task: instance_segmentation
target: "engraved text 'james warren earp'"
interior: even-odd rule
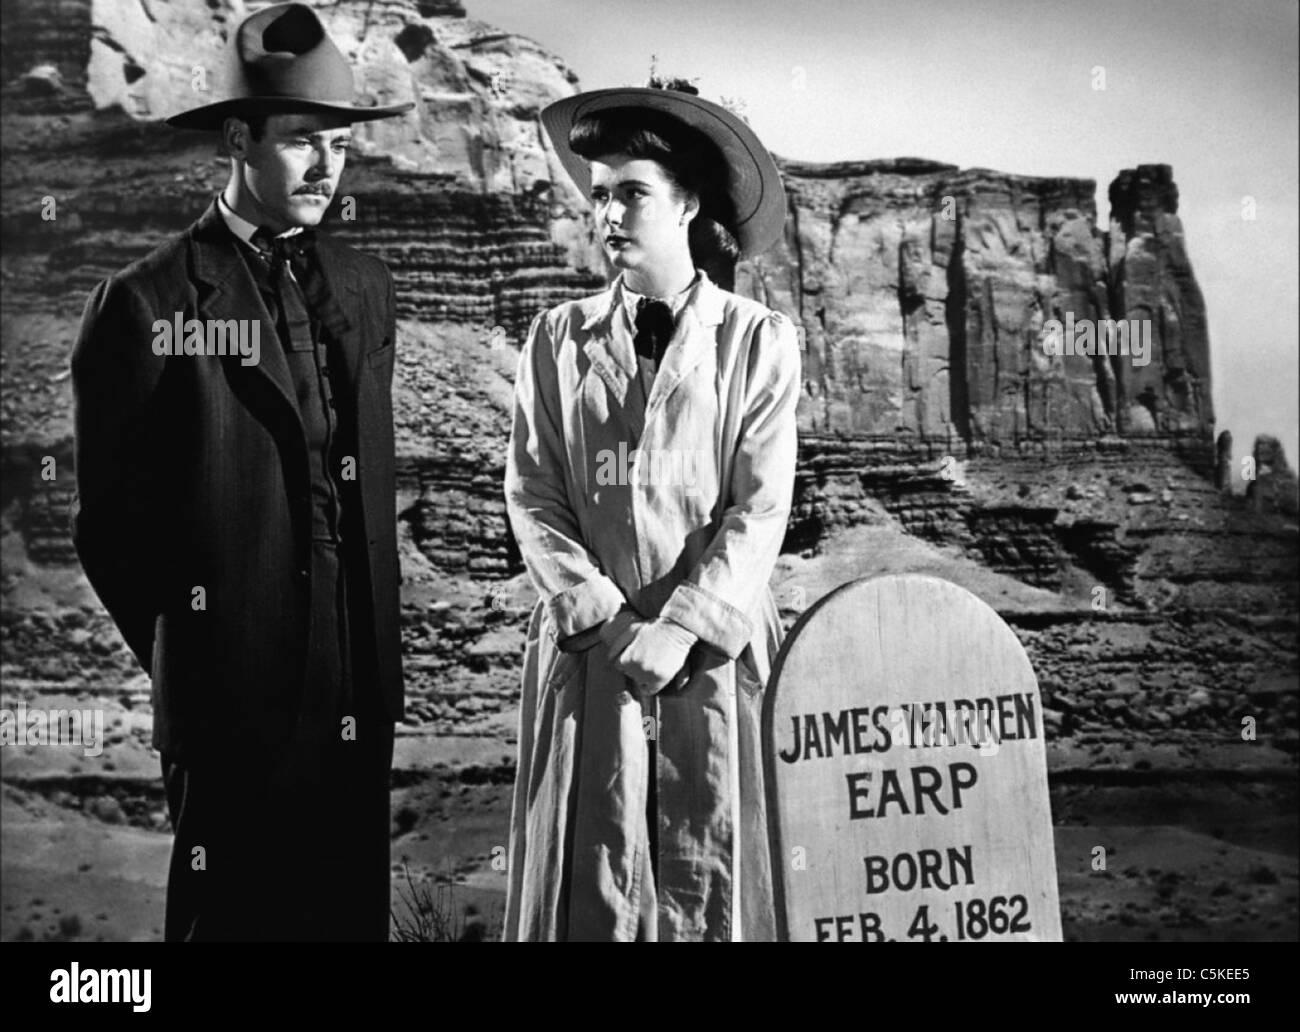
[[[257,365],[260,359],[260,320],[256,319],[184,319],[184,313],[177,311],[172,320],[160,318],[154,321],[151,328],[155,335],[152,344],[153,353],[158,356],[241,356],[241,365],[250,366]]]

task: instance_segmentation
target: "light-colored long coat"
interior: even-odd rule
[[[535,318],[519,360],[505,488],[510,522],[540,599],[529,624],[523,676],[518,766],[510,834],[505,940],[629,940],[635,937],[648,839],[645,818],[651,736],[657,741],[658,933],[659,939],[771,939],[774,923],[760,747],[760,700],[783,634],[768,583],[786,530],[796,462],[795,408],[800,387],[800,354],[793,322],[756,302],[719,289],[702,271],[641,411],[631,325],[621,301],[621,278],[601,294],[557,306]],[[610,618],[625,601],[647,618],[662,614],[698,634],[687,685],[643,702],[598,644],[582,652],[561,652],[556,642]]]

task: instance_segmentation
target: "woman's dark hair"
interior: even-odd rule
[[[632,158],[654,160],[664,169],[666,176],[678,191],[692,194],[700,201],[700,209],[689,228],[688,240],[692,261],[723,289],[731,289],[740,248],[730,228],[736,218],[727,188],[727,164],[717,146],[703,133],[668,114],[640,107],[608,108],[579,118],[570,130],[569,144],[573,152],[590,161],[614,154],[625,154]]]

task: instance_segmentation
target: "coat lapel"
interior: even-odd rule
[[[591,309],[582,327],[590,336],[583,349],[594,369],[620,404],[624,403],[629,385],[637,370],[636,359],[629,340],[613,332],[613,321],[618,315],[617,307],[619,295],[616,286],[612,286],[592,300]]]
[[[619,293],[616,283],[589,303],[591,308],[582,329],[590,334],[582,348],[597,376],[603,381],[627,426],[629,439],[633,442],[639,441],[644,423],[644,415],[639,405],[628,405],[628,394],[637,372],[636,360],[631,340],[626,333],[614,333],[614,320],[621,317],[619,311]]]
[[[198,317],[208,319],[259,319],[262,324],[262,342],[258,364],[244,367],[238,356],[227,356],[224,360],[234,375],[259,377],[269,385],[292,413],[302,433],[296,398],[288,365],[279,342],[274,322],[248,269],[237,249],[240,245],[227,228],[214,202],[191,229],[194,272],[198,293]]]
[[[343,362],[346,381],[354,399],[359,389],[359,365],[363,344],[359,322],[361,307],[361,284],[355,271],[346,270],[340,260],[340,253],[333,242],[324,237],[318,237],[317,253],[321,270],[332,296],[338,303],[326,321],[326,326],[338,345]]]

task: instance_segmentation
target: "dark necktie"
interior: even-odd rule
[[[638,300],[635,320],[636,332],[634,338],[634,348],[639,357],[650,358],[657,370],[674,332],[675,320],[670,306],[665,301],[643,297]]]
[[[275,236],[263,226],[252,235],[252,243],[258,248],[270,267],[270,284],[280,298],[288,325],[293,349],[311,348],[313,339],[313,323],[323,325],[334,342],[342,340],[351,324],[335,298],[321,269],[315,231],[308,229],[289,236]]]
[[[288,335],[282,344],[290,351],[311,351],[314,346],[310,315],[301,284],[290,273],[290,264],[299,247],[295,242],[298,234],[288,237],[274,237],[264,227],[254,233],[251,241],[269,267],[268,284],[274,293],[280,307],[284,332]]]

